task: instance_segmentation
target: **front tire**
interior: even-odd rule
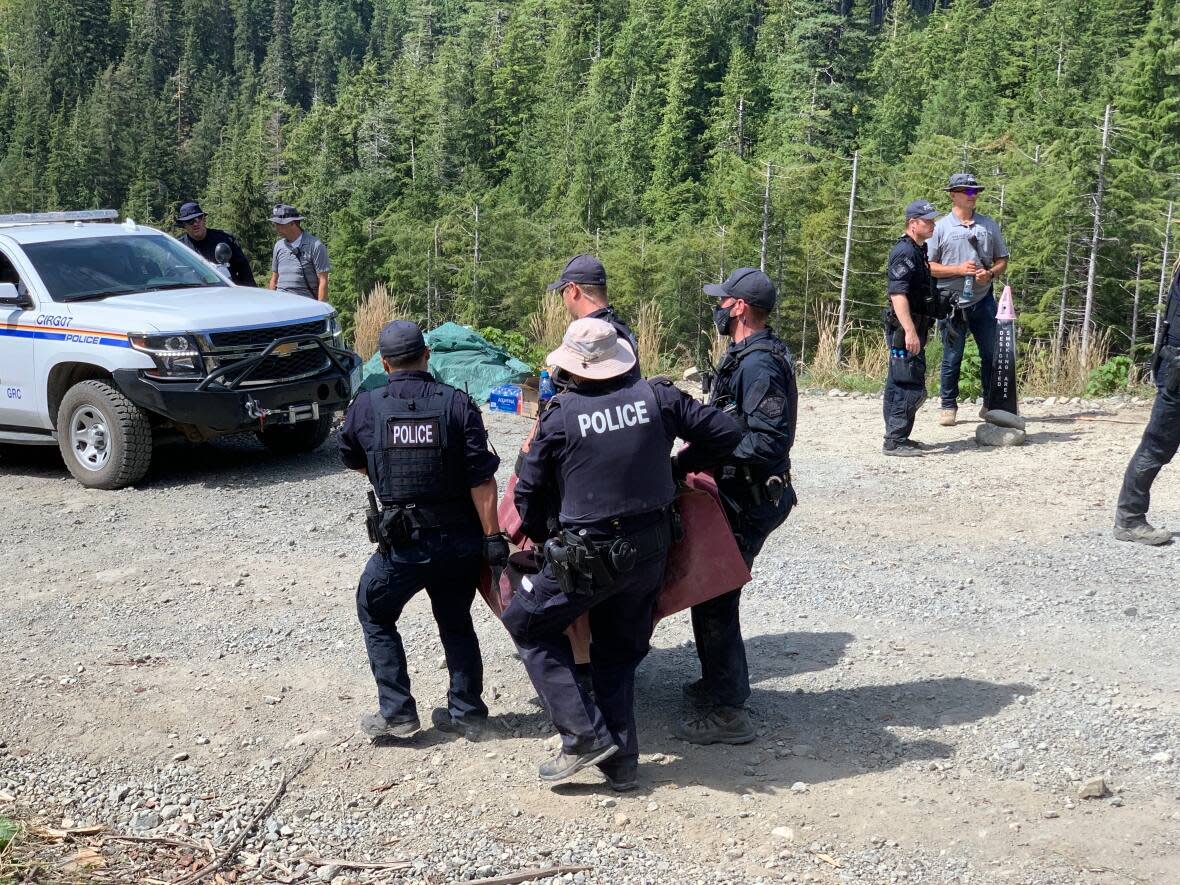
[[[57,426],[59,447],[66,466],[77,481],[90,488],[113,490],[125,487],[143,478],[150,466],[152,451],[152,433],[148,415],[107,380],[93,379],[79,382],[68,390],[59,406]]]
[[[330,434],[332,426],[332,415],[321,415],[317,420],[300,422],[293,425],[277,426],[257,432],[256,435],[266,448],[274,454],[285,456],[309,453],[319,448],[326,440]]]

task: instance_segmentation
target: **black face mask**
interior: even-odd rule
[[[729,307],[715,307],[712,312],[714,325],[718,332],[722,336],[728,336],[732,320],[731,313],[732,309],[732,305]]]

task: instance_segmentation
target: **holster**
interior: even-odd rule
[[[544,554],[561,589],[568,595],[578,594],[589,595],[608,591],[613,588],[620,576],[633,570],[638,563],[669,547],[674,539],[671,515],[637,531],[618,534],[612,538],[601,540],[591,539],[585,530],[564,529],[544,544]]]
[[[764,479],[756,477],[748,466],[727,465],[723,467],[718,478],[727,487],[723,492],[731,504],[739,511],[746,506],[760,506],[767,503],[777,506],[790,485],[791,479],[789,471],[783,474],[771,474]],[[740,490],[738,496],[729,492]]]
[[[1165,345],[1160,347],[1157,353],[1154,373],[1156,378],[1162,378],[1164,386],[1168,392],[1173,393],[1180,391],[1180,349],[1171,345]]]
[[[367,508],[365,516],[367,533],[371,543],[377,544],[379,551],[383,553],[389,553],[389,545],[385,542],[381,528],[381,519],[374,492],[370,490],[367,495]]]

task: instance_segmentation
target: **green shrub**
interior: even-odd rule
[[[0,852],[2,852],[10,843],[17,833],[17,827],[14,821],[7,818],[0,816]]]
[[[1127,387],[1132,366],[1132,361],[1128,356],[1120,355],[1110,359],[1090,372],[1086,384],[1085,395],[1090,397],[1108,395],[1116,391],[1123,390]]]
[[[506,351],[513,357],[528,364],[535,370],[542,365],[547,354],[543,346],[532,340],[520,332],[513,330],[505,330],[492,326],[487,326],[478,329],[478,333],[493,345]]]

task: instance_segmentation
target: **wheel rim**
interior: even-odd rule
[[[110,437],[108,429],[108,421],[101,411],[92,405],[84,405],[76,408],[71,417],[69,434],[71,450],[78,464],[87,470],[95,472],[102,470],[110,459]]]

